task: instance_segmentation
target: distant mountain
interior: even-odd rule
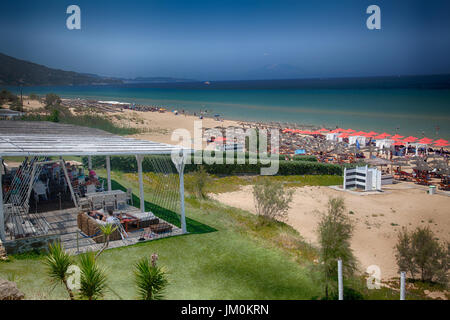
[[[103,77],[97,75],[80,73],[49,68],[45,66],[11,57],[0,53],[0,85],[18,85],[29,86],[38,85],[42,86],[49,85],[91,85],[114,84],[121,84],[124,82],[118,79]]]
[[[137,83],[143,84],[146,83],[176,83],[183,82],[181,83],[190,82],[195,82],[199,80],[189,79],[180,78],[164,77],[136,77],[138,78],[130,79],[123,79],[125,83],[130,83],[128,84]]]
[[[450,89],[450,74],[443,74],[439,75],[392,76],[372,77],[334,78],[317,78],[295,79],[250,80],[242,80],[195,82],[149,83],[143,83],[125,84],[125,86],[136,87],[159,88],[199,89],[205,90],[226,89],[238,90],[243,89],[259,90],[276,89],[331,89],[335,90],[346,89],[446,89]]]

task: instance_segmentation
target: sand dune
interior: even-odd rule
[[[291,225],[296,229],[309,241],[317,244],[317,236],[316,231],[321,212],[325,212],[327,202],[330,197],[341,196],[345,199],[347,210],[354,212],[350,216],[355,225],[354,234],[352,240],[352,248],[360,263],[362,273],[371,265],[378,265],[381,269],[381,276],[383,280],[398,276],[394,247],[397,241],[398,231],[404,226],[411,230],[419,226],[429,226],[440,240],[450,240],[450,196],[445,194],[428,195],[425,188],[409,183],[402,183],[384,188],[384,193],[365,195],[357,195],[332,189],[328,187],[308,187],[296,188],[287,223]],[[213,195],[212,197],[228,205],[255,212],[252,194],[252,186],[245,186],[240,191]]]

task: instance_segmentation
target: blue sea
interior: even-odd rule
[[[268,122],[272,121],[332,127],[352,128],[356,130],[396,133],[424,137],[450,139],[450,89],[349,89],[337,89],[271,88],[266,86],[262,89],[246,88],[240,89],[235,87],[218,89],[195,87],[162,87],[135,85],[122,85],[120,86],[39,87],[24,87],[24,94],[34,93],[41,94],[52,92],[66,98],[84,98],[102,100],[109,100],[146,105],[164,106],[171,110],[185,110],[195,112],[207,109],[209,115],[220,114],[223,118]]]

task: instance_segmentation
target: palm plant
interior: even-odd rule
[[[156,266],[156,263],[150,262],[148,258],[144,257],[135,264],[135,269],[134,273],[135,277],[135,283],[138,288],[139,298],[143,300],[159,300],[163,298],[163,292],[168,283],[165,273],[161,268]]]
[[[97,259],[104,250],[109,246],[110,238],[111,234],[117,229],[117,226],[113,224],[109,223],[104,224],[106,225],[100,225],[99,227],[102,233],[105,238],[105,240],[104,244],[100,250],[99,250],[95,256],[95,259]]]
[[[72,260],[69,254],[67,254],[62,246],[60,241],[56,241],[49,245],[49,252],[44,261],[47,267],[47,272],[50,277],[55,284],[60,283],[64,285],[68,293],[71,300],[74,300],[74,296],[72,291],[68,283],[68,279],[67,274],[69,266],[72,264]]]
[[[104,270],[100,269],[96,261],[95,257],[94,252],[88,252],[80,255],[80,268],[81,272],[80,283],[80,287],[79,291],[81,297],[90,300],[96,300],[103,295],[106,288],[106,284],[107,278]]]

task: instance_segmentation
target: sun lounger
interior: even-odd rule
[[[141,228],[145,228],[151,225],[157,224],[159,223],[159,219],[151,212],[143,212],[135,211],[137,212],[133,212],[127,213],[127,215],[139,220],[139,227]]]
[[[172,226],[169,224],[165,222],[159,222],[161,223],[149,225],[151,226],[150,227],[151,231],[157,234],[167,233],[172,231]]]

